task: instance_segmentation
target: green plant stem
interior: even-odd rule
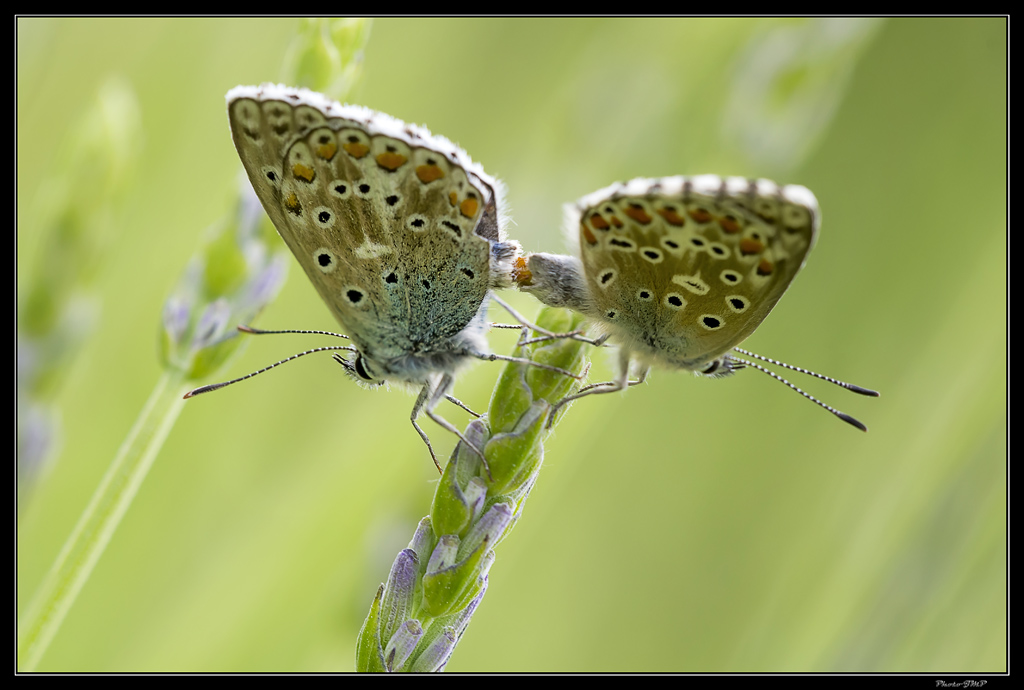
[[[187,388],[180,373],[168,372],[163,375],[103,478],[100,484],[19,623],[18,638],[18,670],[24,672],[35,670],[134,498],[185,402],[182,396]]]

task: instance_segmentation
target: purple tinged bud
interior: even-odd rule
[[[269,262],[250,283],[242,300],[247,308],[257,310],[261,309],[276,296],[286,276],[289,258],[282,253],[275,256]]]
[[[455,563],[459,548],[460,541],[458,537],[454,535],[443,535],[439,540],[427,564],[426,573],[430,574],[438,572],[451,566]]]
[[[207,306],[195,328],[192,345],[193,349],[199,349],[213,344],[224,332],[231,315],[231,309],[227,301],[222,297]]]
[[[469,556],[485,541],[491,544],[495,543],[512,520],[513,516],[512,507],[504,503],[499,503],[490,508],[471,529],[462,542],[459,552],[459,557],[464,558]]]
[[[417,554],[418,563],[427,562],[434,545],[434,536],[433,529],[430,517],[428,516],[420,520],[413,538],[407,547]]]
[[[478,516],[487,498],[487,486],[484,480],[479,477],[473,477],[468,483],[463,493],[467,506],[471,508],[472,519]]]
[[[175,346],[181,343],[188,326],[191,304],[186,300],[173,295],[165,301],[162,317],[164,329]]]
[[[423,634],[423,630],[418,620],[408,620],[403,623],[388,642],[384,650],[384,658],[385,668],[389,671],[398,670],[411,655]]]
[[[442,670],[453,652],[459,636],[454,628],[446,626],[438,636],[433,639],[427,647],[413,663],[409,671],[414,672],[428,673]]]
[[[418,559],[415,552],[411,549],[403,549],[395,559],[386,584],[381,609],[381,639],[389,639],[396,631],[400,625],[408,619],[412,604],[415,591],[418,567]]]

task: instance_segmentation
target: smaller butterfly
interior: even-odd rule
[[[482,453],[434,409],[443,398],[467,408],[449,395],[457,372],[474,359],[516,361],[574,376],[566,370],[488,352],[485,330],[488,301],[493,298],[523,323],[549,336],[553,335],[528,323],[491,293],[492,288],[511,287],[513,263],[521,251],[517,242],[505,239],[502,186],[450,140],[362,106],[342,105],[307,89],[268,84],[236,87],[226,94],[228,115],[234,145],[260,202],[319,294],[354,344],[306,351],[347,350],[350,357],[334,356],[356,382],[373,387],[392,381],[420,388],[410,419],[441,470],[428,436],[415,421],[421,412],[456,435],[483,458]],[[214,390],[250,376],[197,389],[185,397]],[[242,328],[249,333],[282,332]]]
[[[739,357],[738,353],[821,378],[863,395],[878,396],[876,392],[756,355],[736,347],[756,330],[791,284],[817,239],[821,215],[813,193],[799,185],[780,186],[768,180],[704,175],[691,177],[639,178],[594,192],[567,208],[569,231],[579,239],[579,257],[539,253],[518,258],[515,277],[519,287],[549,305],[572,309],[592,318],[604,331],[601,342],[610,337],[619,347],[619,371],[616,380],[589,385],[558,403],[555,409],[586,395],[613,392],[644,381],[651,365],[686,370],[705,376],[722,377],[749,366],[769,374],[852,425],[867,431],[860,421],[821,402],[760,365]],[[637,380],[629,380],[630,364],[636,362]]]

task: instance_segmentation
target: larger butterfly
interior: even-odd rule
[[[779,186],[772,181],[704,175],[695,177],[641,178],[613,185],[582,198],[568,210],[570,230],[579,241],[579,257],[538,253],[518,260],[517,281],[521,288],[549,305],[568,307],[592,318],[620,348],[619,373],[616,380],[592,385],[559,404],[590,394],[612,392],[643,381],[652,364],[718,378],[750,365],[778,378],[773,372],[737,356],[736,352],[759,357],[736,347],[763,322],[801,269],[816,240],[821,220],[815,195],[800,185]],[[866,431],[862,423],[804,394],[846,421]],[[877,395],[874,391],[828,379],[858,393]],[[630,364],[636,364],[638,379],[629,381]]]
[[[440,468],[427,435],[415,421],[421,411],[466,441],[460,432],[433,410],[451,390],[457,370],[473,359],[509,359],[488,353],[485,320],[490,289],[510,286],[512,265],[520,250],[518,243],[504,239],[500,184],[449,140],[361,106],[341,105],[309,90],[267,84],[235,87],[226,96],[232,137],[241,161],[262,205],[322,298],[355,345],[352,358],[336,357],[355,380],[373,386],[392,380],[420,387],[411,420]]]

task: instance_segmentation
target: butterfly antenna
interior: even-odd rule
[[[255,335],[274,334],[316,334],[327,335],[346,339],[350,339],[349,336],[332,332],[317,330],[265,330],[253,328],[245,325],[239,325],[236,329],[242,332]]]
[[[751,352],[735,346],[733,349],[745,355],[788,369],[809,375],[829,382],[859,394],[874,397],[880,397],[879,392],[852,384],[840,381],[831,377],[819,374],[803,368],[791,365],[766,357]]]
[[[754,368],[781,382],[801,395],[825,409],[844,421],[865,432],[869,431],[864,424],[855,418],[827,405],[794,385],[784,378],[759,364],[736,357],[730,355],[726,358],[730,361]],[[822,376],[821,377],[841,385],[845,385],[840,382]],[[793,367],[788,367],[795,370],[804,371]],[[758,357],[769,362],[768,358]],[[735,347],[734,349],[749,354]]]
[[[203,393],[207,393],[250,378],[298,358],[311,354],[324,351],[331,351],[344,350],[355,352],[355,348],[347,346],[327,346],[312,349],[296,354],[256,371],[235,379],[229,381],[206,385],[192,390],[182,396],[187,399]]]

